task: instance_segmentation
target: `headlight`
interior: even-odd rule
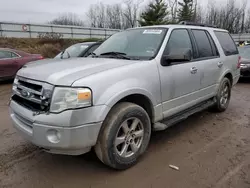
[[[241,62],[240,67],[240,68],[244,68],[242,69],[247,68],[250,66],[247,64],[242,64]]]
[[[73,109],[85,107],[88,107],[92,105],[92,94],[90,89],[86,88],[70,88],[56,87],[54,90],[51,103],[50,111],[53,112],[57,112],[55,113],[61,112],[68,109]]]

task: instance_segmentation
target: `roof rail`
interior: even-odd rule
[[[219,28],[215,25],[205,24],[192,22],[186,21],[182,21],[178,23],[181,25],[190,25],[197,26],[206,27]]]

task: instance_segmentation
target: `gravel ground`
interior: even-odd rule
[[[250,80],[236,85],[233,89],[232,97],[229,109],[225,112],[220,114],[210,113],[205,111],[192,116],[186,120],[171,128],[163,132],[154,133],[147,152],[137,165],[130,169],[122,172],[109,169],[97,160],[96,156],[92,153],[77,157],[54,155],[46,153],[40,150],[20,137],[12,126],[8,114],[7,102],[10,96],[11,83],[0,83],[0,187],[13,188],[28,188],[32,187],[39,188],[114,188],[132,187],[156,188],[250,188],[250,96]],[[179,171],[169,168],[170,163],[179,167]]]

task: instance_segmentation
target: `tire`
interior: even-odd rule
[[[217,112],[224,112],[228,107],[230,101],[231,95],[231,90],[232,86],[230,81],[229,79],[225,77],[222,81],[219,88],[218,92],[215,98],[216,98],[216,102],[215,104],[211,109],[212,111]],[[226,89],[227,87],[227,91]]]
[[[151,132],[151,126],[150,119],[146,111],[141,107],[135,104],[126,102],[122,102],[113,107],[110,112],[106,118],[100,131],[96,146],[95,147],[95,152],[98,158],[105,164],[112,168],[119,170],[124,170],[129,168],[136,164],[140,156],[144,153],[147,148],[148,144],[150,140]]]

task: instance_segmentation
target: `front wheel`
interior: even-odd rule
[[[131,103],[123,102],[125,103],[120,103],[115,106],[108,115],[104,122],[102,127],[100,131],[97,143],[95,147],[95,151],[99,159],[105,164],[115,169],[123,170],[128,168],[132,166],[137,162],[139,157],[144,153],[148,145],[150,139],[151,131],[151,126],[149,117],[146,111],[141,107],[135,104]]]
[[[216,102],[214,106],[212,108],[213,111],[220,112],[224,112],[227,108],[229,104],[231,96],[231,90],[232,86],[230,81],[229,79],[225,77],[222,81],[219,88],[218,92],[216,96]]]

